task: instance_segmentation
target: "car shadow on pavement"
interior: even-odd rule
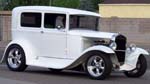
[[[60,72],[55,72],[48,70],[27,70],[24,72],[34,74],[47,75],[55,76],[64,77],[74,77],[87,78],[87,77],[86,73],[82,72],[74,71],[69,70],[65,70]]]
[[[71,78],[69,77],[73,78],[86,79],[88,79],[89,78],[87,74],[85,72],[81,72],[69,70],[65,70],[60,72],[55,72],[48,70],[27,70],[24,72],[32,74],[34,74],[38,75],[36,74],[41,75],[47,76],[62,77],[68,77]],[[109,79],[108,77],[107,79],[113,80],[114,79],[121,79],[119,78],[123,79],[121,78],[127,78],[122,74],[124,73],[114,72],[110,75]]]

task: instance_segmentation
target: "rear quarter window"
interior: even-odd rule
[[[41,20],[42,14],[40,13],[32,13],[24,12],[26,13],[22,13],[21,16],[21,26],[24,27],[34,27],[38,28],[41,27]]]

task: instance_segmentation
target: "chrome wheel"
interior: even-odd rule
[[[6,57],[6,63],[9,69],[13,71],[24,71],[26,68],[27,67],[26,62],[24,50],[19,46],[17,45],[14,45],[10,46],[7,50],[5,55]]]
[[[20,66],[21,62],[21,58],[22,56],[19,50],[20,49],[15,48],[11,50],[10,51],[8,55],[8,61],[9,65],[13,68],[16,68]]]
[[[87,69],[90,74],[95,77],[98,77],[102,75],[105,69],[105,64],[103,58],[102,58],[99,56],[92,56],[87,63]]]
[[[88,54],[90,55],[86,61],[85,66],[86,71],[90,78],[94,79],[103,80],[108,77],[109,77],[110,74],[112,70],[112,63],[110,59],[110,57],[105,54],[103,54],[100,52],[92,52]]]

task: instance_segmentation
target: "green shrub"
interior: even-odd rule
[[[55,6],[61,7],[74,8],[79,8],[80,4],[80,0],[51,0],[50,3],[50,5]]]
[[[7,10],[11,10],[15,7],[19,6],[23,6],[36,5],[49,5],[48,1],[49,3],[49,0],[8,0],[8,2],[6,3],[8,3],[5,7],[4,9]]]
[[[97,11],[99,7],[98,4],[104,1],[105,0],[81,0],[80,9],[92,11]]]

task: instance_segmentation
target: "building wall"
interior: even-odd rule
[[[11,11],[0,11],[0,41],[7,41],[11,40],[11,28],[10,30],[11,26]]]
[[[150,10],[150,4],[99,4],[99,13],[100,13],[102,17],[112,17],[127,18],[150,18],[150,13],[149,8]]]
[[[106,4],[121,4],[128,3],[139,4],[137,3],[143,4],[141,3],[145,4],[143,3],[149,4],[150,2],[150,0],[105,0],[101,3]]]
[[[149,8],[150,10],[150,4],[99,4],[99,13],[100,13],[102,18],[101,19],[100,27],[101,31],[112,32],[119,32],[127,36],[128,40],[129,43],[133,43],[145,45],[150,45],[150,13]]]
[[[150,45],[150,19],[146,18],[148,19],[144,18],[133,18],[135,19],[131,18],[101,18],[100,29],[101,31],[112,32],[116,32],[120,33],[124,35],[128,38],[128,42],[131,43],[135,43],[141,45],[139,44],[146,45]]]

